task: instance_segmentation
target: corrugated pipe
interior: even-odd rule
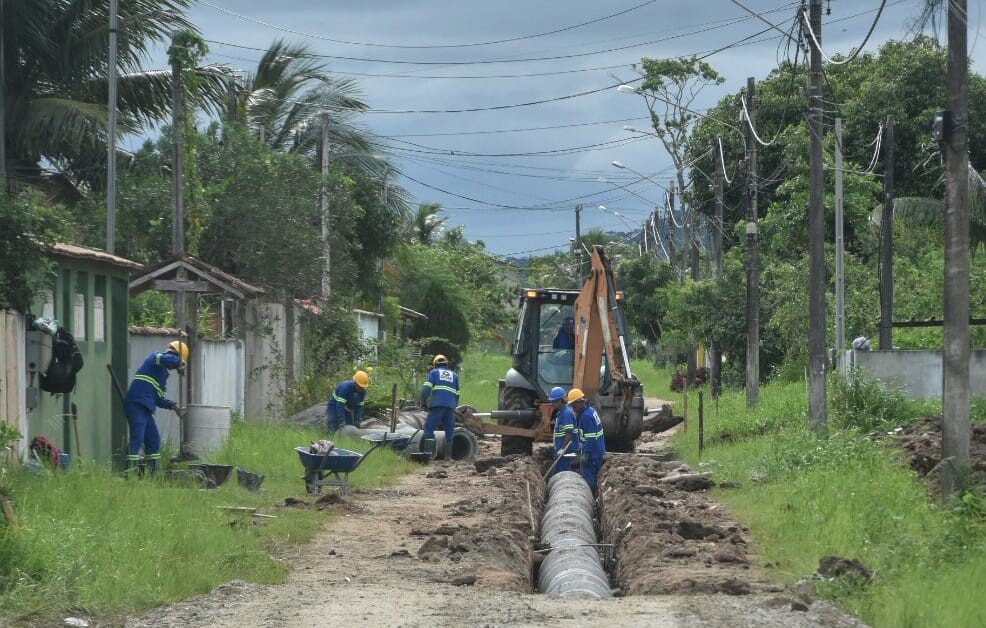
[[[477,438],[473,433],[462,427],[456,427],[453,434],[452,447],[452,460],[466,460],[475,458],[478,447]],[[421,430],[403,423],[398,423],[396,433],[406,436],[412,436],[405,451],[410,452],[419,452],[423,434]],[[378,428],[363,429],[348,425],[344,425],[337,431],[345,436],[359,437],[370,435],[379,438],[390,430]],[[436,458],[443,458],[445,448],[444,431],[435,431],[436,445]]]
[[[593,518],[593,499],[591,490],[579,474],[569,471],[554,474],[548,482],[548,498],[541,524],[541,543],[551,549],[540,565],[538,584],[541,593],[562,597],[585,598],[603,598],[611,596],[611,588],[600,557],[594,546],[597,542]]]

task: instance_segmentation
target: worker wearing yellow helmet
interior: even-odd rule
[[[432,360],[433,369],[429,372],[420,394],[422,405],[428,412],[422,435],[421,450],[434,454],[436,449],[435,430],[439,423],[443,425],[445,446],[445,460],[451,460],[452,445],[455,426],[455,409],[458,405],[460,384],[458,374],[449,368],[448,358],[438,353]]]
[[[174,401],[166,398],[166,386],[170,371],[183,369],[189,356],[189,347],[182,341],[172,341],[165,352],[152,352],[138,368],[125,397],[124,406],[129,425],[130,441],[127,462],[128,471],[139,467],[141,446],[144,450],[146,467],[150,473],[156,472],[160,456],[160,436],[155,419],[155,411],[158,407],[175,411],[181,417],[185,411]]]
[[[363,370],[357,370],[351,379],[345,380],[338,385],[328,400],[326,408],[327,428],[329,432],[334,432],[344,425],[351,425],[359,427],[363,416],[365,395],[370,382],[368,373]]]
[[[569,391],[567,399],[576,417],[576,424],[579,431],[582,445],[580,467],[580,473],[590,487],[595,493],[598,474],[603,462],[605,453],[605,442],[602,423],[595,409],[588,404],[582,389],[574,388]]]

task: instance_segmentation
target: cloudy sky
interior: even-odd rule
[[[646,109],[640,97],[616,91],[615,85],[636,77],[630,66],[644,57],[660,58],[716,52],[706,59],[727,79],[723,86],[704,91],[695,105],[700,111],[745,85],[748,75],[762,80],[786,53],[785,36],[765,22],[788,32],[801,3],[778,0],[623,0],[599,1],[443,0],[200,0],[189,15],[210,45],[210,60],[250,71],[264,48],[277,38],[307,43],[333,73],[356,78],[372,111],[364,116],[365,126],[383,139],[402,174],[399,181],[418,202],[441,202],[450,226],[462,225],[469,240],[482,239],[493,253],[522,255],[566,247],[574,231],[575,204],[582,203],[582,226],[618,231],[638,228],[665,193],[659,186],[671,178],[670,162],[658,140],[623,128],[647,129]],[[821,31],[825,55],[845,54],[859,45],[875,19],[881,0],[830,0]],[[865,49],[874,50],[885,40],[909,37],[924,0],[889,0]],[[983,72],[986,42],[979,42],[981,3],[970,2],[970,46],[976,71]],[[610,165],[616,159],[648,178]],[[759,20],[742,7],[761,14]]]

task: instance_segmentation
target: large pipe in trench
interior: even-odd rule
[[[611,596],[611,590],[600,556],[595,547],[597,543],[593,518],[593,499],[591,490],[579,474],[569,471],[563,471],[552,476],[548,483],[548,498],[541,524],[541,543],[551,549],[540,565],[538,584],[542,593],[561,597],[584,598],[603,598]]]

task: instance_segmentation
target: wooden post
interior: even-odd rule
[[[183,72],[180,62],[176,59],[172,65],[173,100],[172,123],[172,194],[173,212],[172,253],[177,256],[184,252],[184,203],[183,180],[184,160],[183,149],[184,107]]]
[[[886,127],[884,170],[884,200],[881,223],[880,270],[880,307],[879,350],[892,350],[893,310],[894,289],[893,284],[893,223],[894,187],[894,118],[889,116]]]
[[[397,401],[397,385],[395,382],[392,386],[391,407],[391,415],[390,430],[392,433],[396,431],[396,427],[398,414]]]
[[[703,392],[701,389],[699,392],[698,419],[698,439],[700,456],[704,449],[704,397]]]
[[[748,77],[747,82],[747,101],[748,123],[746,131],[746,141],[748,168],[747,177],[747,216],[745,229],[746,237],[746,316],[747,322],[745,387],[747,408],[759,404],[759,263],[758,224],[758,197],[757,146],[752,131],[755,120],[756,104],[755,93],[756,83],[754,77]]]

